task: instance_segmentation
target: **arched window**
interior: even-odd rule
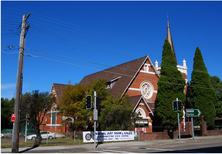
[[[56,123],[56,117],[57,113],[56,109],[57,105],[54,103],[51,108],[51,124],[55,125]]]

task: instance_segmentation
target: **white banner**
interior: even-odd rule
[[[115,141],[123,141],[134,140],[134,131],[96,131],[96,142],[100,142]],[[83,142],[86,143],[90,142],[94,142],[94,132],[92,131],[86,131],[88,132],[83,132]]]

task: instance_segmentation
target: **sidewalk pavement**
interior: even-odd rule
[[[207,140],[209,139],[220,138],[222,139],[222,136],[207,136],[203,137],[195,137],[194,141],[193,138],[182,138],[180,142],[179,141],[179,139],[168,139],[156,140],[138,141],[133,141],[119,142],[105,143],[97,145],[97,147],[96,149],[100,149],[113,147],[130,146],[128,147],[137,146],[149,145],[160,144],[170,144],[177,143],[195,142]],[[77,145],[59,146],[42,147],[30,148],[31,147],[23,148],[19,148],[19,152],[23,152],[38,153],[40,152],[45,153],[55,153],[55,151],[62,151],[71,150],[74,152],[72,153],[79,152],[86,152],[86,153],[95,149],[94,147],[94,144],[83,144],[81,145]],[[9,150],[9,148],[7,149],[1,149],[1,153],[11,153],[11,147]]]

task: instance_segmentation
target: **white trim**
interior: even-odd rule
[[[140,103],[141,99],[143,99],[145,103],[145,104],[148,108],[150,111],[148,112],[152,114],[153,115],[154,115],[148,104],[146,100],[143,96],[141,96],[135,106],[133,110],[133,112],[134,112]]]
[[[120,76],[118,77],[117,77],[113,79],[108,81],[108,82],[112,82],[122,77]]]
[[[149,72],[142,70],[139,71],[146,74],[151,74],[156,75],[156,73],[154,72]]]
[[[130,88],[127,90],[139,91],[141,91],[141,89],[135,88]],[[157,93],[156,89],[155,91],[154,89],[153,93]]]
[[[48,111],[47,114],[53,113],[56,112],[57,113],[61,111],[58,110],[56,111]]]
[[[138,91],[142,91],[140,89],[136,88],[129,88],[129,90]]]
[[[129,88],[130,86],[134,80],[137,74],[139,73],[143,66],[146,61],[148,60],[151,65],[151,66],[154,70],[156,73],[157,77],[160,77],[160,75],[154,66],[149,56],[147,55],[145,59],[135,74],[125,89],[122,94],[120,98],[124,97],[123,96]]]
[[[150,111],[149,114],[151,112],[152,115],[154,115],[146,100],[146,98],[145,100],[143,96],[142,96],[146,104]]]
[[[46,124],[46,126],[62,126],[62,124]]]
[[[139,68],[136,72],[132,79],[131,80],[122,94],[120,98],[122,98],[125,93],[126,93],[127,89],[129,89],[129,87],[135,78],[136,76],[139,72],[143,66],[146,61],[148,56],[147,55],[143,62]]]
[[[150,99],[153,95],[154,88],[151,82],[147,81],[143,81],[140,85],[140,88],[142,96],[146,98],[146,99]],[[142,88],[143,90],[143,85],[145,85],[146,84],[150,85],[150,91],[151,91],[149,95],[149,97],[148,95],[147,97],[143,96],[142,90],[143,92]]]
[[[143,108],[139,107],[138,107],[135,112],[138,114],[140,111],[141,116],[139,115],[138,117],[143,117],[141,118],[146,119],[146,114]]]

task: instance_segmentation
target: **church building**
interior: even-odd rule
[[[156,100],[158,87],[157,83],[160,76],[160,72],[161,68],[158,64],[158,62],[153,63],[150,57],[147,54],[146,56],[124,63],[114,67],[109,68],[99,72],[94,73],[84,77],[79,84],[85,85],[89,85],[92,80],[99,79],[105,79],[107,82],[107,88],[109,92],[113,95],[115,99],[119,98],[126,94],[130,97],[130,102],[133,106],[133,110],[139,115],[137,122],[138,126],[135,130],[135,135],[138,129],[144,132],[153,132],[155,126],[153,126],[153,119],[156,108]],[[66,127],[61,127],[62,125],[61,121],[67,118],[58,113],[60,112],[55,110],[57,105],[60,101],[61,89],[67,85],[57,84],[53,83],[50,93],[54,94],[57,99],[57,103],[54,104],[52,108],[48,113],[45,123],[46,129],[52,132],[67,132]],[[169,19],[167,19],[167,37],[166,37],[171,45],[173,54],[175,59],[177,60],[169,24]],[[183,77],[188,84],[187,77],[187,69],[186,62],[187,61],[183,60],[183,65],[177,65],[178,70],[182,73]],[[187,84],[184,91],[187,94]]]
[[[159,66],[157,61],[155,61],[155,66],[149,55],[142,57],[107,69],[84,77],[80,83],[80,84],[87,85],[93,80],[101,78],[107,80],[107,88],[109,91],[116,99],[123,96],[125,94],[129,95],[130,99],[130,103],[134,106],[133,112],[134,111],[139,114],[139,119],[147,119],[148,123],[146,120],[138,120],[140,124],[145,122],[149,125],[143,128],[136,128],[135,131],[139,129],[144,132],[153,132],[152,118],[154,114],[156,107],[156,101],[158,85],[157,84],[160,74],[161,67]],[[167,38],[172,47],[172,51],[176,60],[176,56],[174,47],[168,19],[167,22]],[[178,70],[181,72],[187,84],[187,69],[186,62],[187,61],[183,60],[183,65],[177,65]],[[187,87],[186,85],[184,92],[187,93]]]

